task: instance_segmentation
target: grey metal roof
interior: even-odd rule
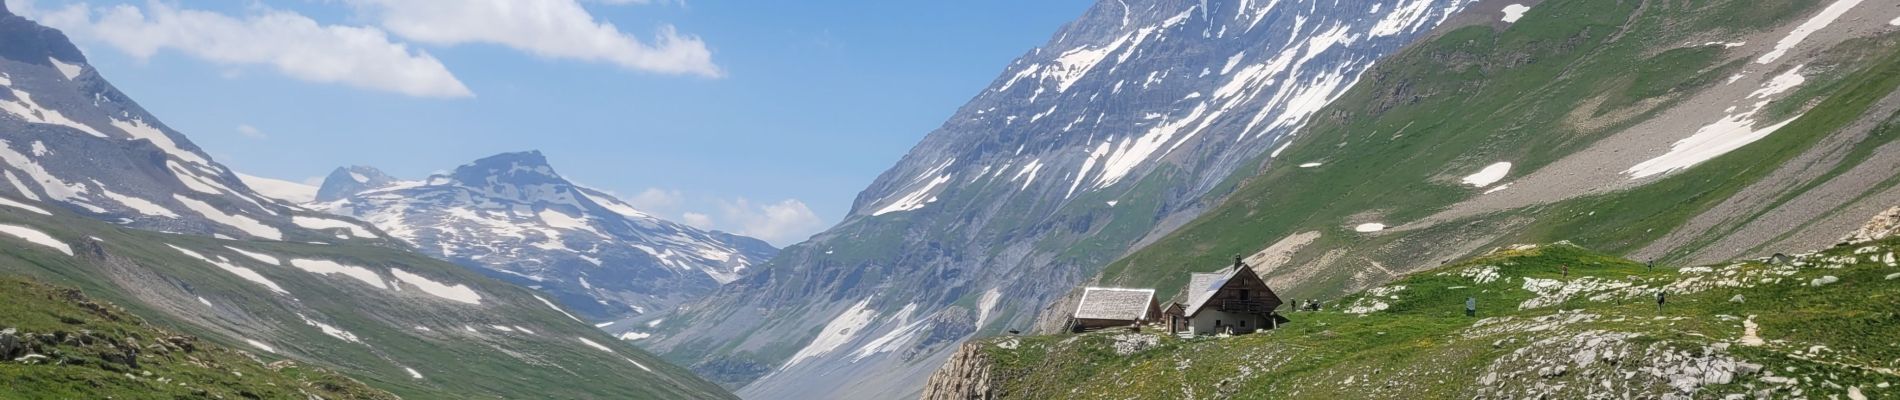
[[[1136,321],[1148,319],[1149,306],[1154,298],[1154,289],[1086,288],[1073,316],[1078,319],[1122,320]]]
[[[1189,283],[1185,290],[1188,294],[1188,302],[1185,306],[1184,313],[1188,316],[1196,315],[1201,308],[1211,299],[1215,293],[1237,274],[1238,268],[1231,267],[1212,273],[1193,273]]]

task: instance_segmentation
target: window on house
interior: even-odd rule
[[[1240,322],[1240,327],[1247,327],[1247,321],[1244,320]]]
[[[1239,300],[1250,300],[1250,291],[1244,289],[1239,291]]]

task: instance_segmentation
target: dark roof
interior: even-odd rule
[[[1149,306],[1153,303],[1154,289],[1096,288],[1095,287],[1086,288],[1073,316],[1078,319],[1120,320],[1139,321],[1148,319]]]

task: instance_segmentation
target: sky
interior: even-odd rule
[[[650,212],[693,225],[757,237],[782,246],[800,241],[842,219],[858,192],[999,75],[1008,62],[1046,42],[1061,25],[1081,14],[1092,0],[838,1],[588,0],[5,0],[14,11],[69,33],[105,78],[222,163],[244,174],[313,183],[339,165],[369,165],[405,179],[419,179],[492,154],[540,149],[561,174],[579,183],[617,194]]]

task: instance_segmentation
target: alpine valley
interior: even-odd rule
[[[1517,244],[1565,242],[1618,257],[1688,267],[1822,250],[1896,204],[1894,72],[1900,70],[1900,4],[1881,1],[1110,1],[1099,2],[1044,46],[1025,55],[860,195],[849,218],[672,316],[645,345],[751,398],[893,398],[913,396],[965,338],[1063,333],[1082,286],[1155,288],[1162,304],[1181,293],[1191,274],[1224,268],[1238,256],[1284,298],[1334,300]],[[1164,351],[1118,359],[1069,356],[1126,353],[1121,344],[991,340],[963,354],[930,385],[938,398],[1048,397],[1361,397],[1368,393],[1309,389],[1363,380],[1450,397],[1566,397],[1600,377],[1473,381],[1425,391],[1447,376],[1419,372],[1441,353],[1402,353],[1372,345],[1343,357],[1411,357],[1385,368],[1357,371],[1353,360],[1308,377],[1285,375],[1313,365],[1202,361],[1225,351],[1274,358],[1334,355],[1260,352],[1279,345],[1350,347],[1401,328],[1326,328],[1343,322],[1315,318],[1305,335],[1356,335],[1336,344],[1291,339],[1163,345]],[[1846,396],[1846,382],[1770,386],[1757,374],[1715,384],[1668,386],[1669,379],[1603,378],[1634,395],[1720,397],[1713,393],[1829,393]],[[1781,332],[1761,332],[1786,355],[1891,374],[1892,357],[1862,361],[1814,356],[1808,345],[1834,346]],[[1582,324],[1512,343],[1566,340],[1613,327]],[[1405,345],[1430,346],[1461,334],[1451,329],[1398,335]],[[1521,347],[1501,345],[1466,360],[1506,371],[1515,365],[1496,358]],[[1886,292],[1844,286],[1814,296],[1891,293],[1892,281],[1862,279],[1854,285],[1886,285]],[[1666,324],[1613,332],[1645,342],[1675,328]],[[1708,331],[1676,343],[1686,349],[1730,340]],[[1509,384],[1546,385],[1535,391],[1485,390]],[[1892,343],[1855,347],[1891,356]],[[1745,314],[1722,313],[1737,334]],[[1806,285],[1790,278],[1759,290]],[[1875,390],[1876,379],[1862,381],[1855,393]]]
[[[0,398],[578,398],[645,399],[1450,398],[1841,399],[1900,398],[1900,164],[1900,0],[1100,0],[1012,63],[859,193],[837,225],[782,250],[753,238],[671,221],[607,192],[571,182],[539,151],[498,154],[416,180],[362,165],[335,169],[319,186],[251,176],[227,168],[109,84],[63,33],[7,11],[0,0],[0,298],[0,382],[19,389]],[[1279,319],[1213,334],[1171,332],[1231,281],[1247,285],[1233,308]],[[1085,293],[1110,293],[1136,316],[1116,320],[1088,310]],[[654,47],[699,42],[666,26]],[[347,0],[358,11],[398,3]],[[597,7],[647,1],[560,1]]]

